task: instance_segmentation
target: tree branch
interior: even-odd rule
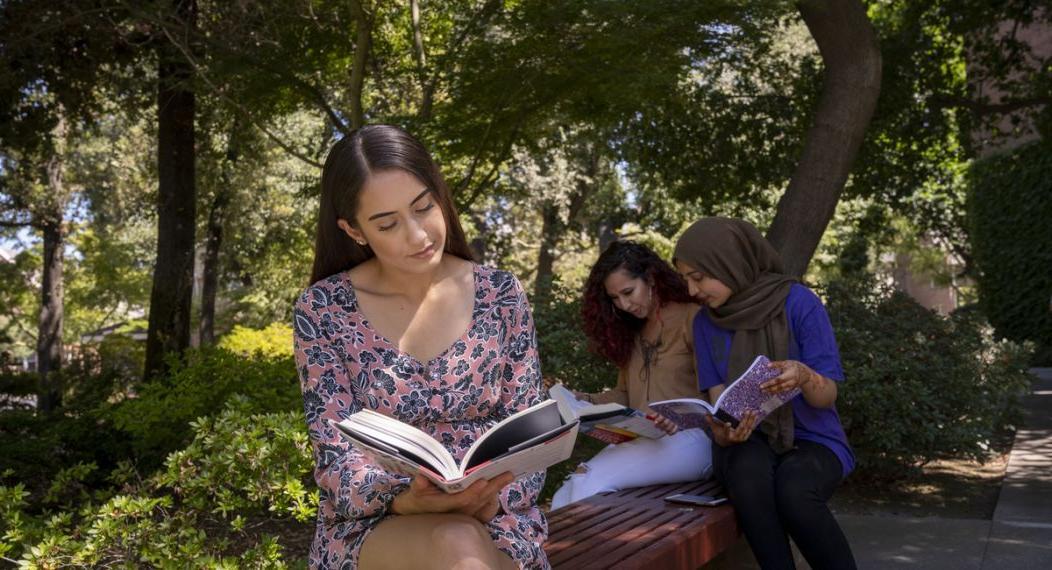
[[[488,0],[482,7],[473,14],[467,23],[453,41],[449,49],[443,54],[435,58],[434,70],[429,78],[425,83],[420,115],[421,120],[430,120],[431,110],[433,106],[434,94],[437,90],[439,81],[449,64],[456,56],[476,30],[487,22],[489,18],[496,14],[502,3],[498,0]]]
[[[276,144],[286,152],[298,159],[320,170],[324,165],[294,149],[270,131],[259,122],[238,102],[229,97],[225,92],[210,79],[204,69],[185,45],[174,38],[166,27],[161,26],[163,32],[170,42],[179,50],[194,69],[196,73],[213,91],[217,95],[226,102],[251,125],[258,129]],[[343,122],[336,122],[338,128]]]
[[[419,0],[410,0],[411,20],[415,49],[414,54],[419,74],[423,77],[426,67],[426,55],[422,33]]]
[[[417,74],[422,90],[422,97],[419,115],[422,120],[426,121],[430,119],[432,111],[434,84],[428,80],[426,66],[427,59],[423,39],[421,24],[419,0],[410,0],[411,22],[414,41],[414,54],[417,66]]]
[[[349,88],[352,128],[356,129],[364,125],[364,111],[362,101],[362,94],[366,69],[371,45],[372,18],[365,9],[361,0],[350,0],[350,7],[356,21],[356,34],[354,60],[352,65]]]
[[[1010,113],[1032,107],[1052,104],[1052,97],[1006,98],[997,103],[989,103],[965,97],[942,95],[932,97],[931,101],[936,108],[961,108],[969,111],[980,117],[992,115]]]
[[[226,50],[226,44],[211,41],[206,37],[207,44],[210,48],[232,55],[247,64],[289,83],[306,94],[308,99],[312,101],[330,120],[335,127],[344,134],[348,133],[351,129],[337,111],[329,103],[321,88],[291,73],[264,63],[245,52]],[[195,68],[201,73],[200,66],[194,63]]]

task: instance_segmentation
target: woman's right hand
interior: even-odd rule
[[[729,424],[718,419],[710,415],[705,417],[705,420],[712,430],[713,437],[716,443],[722,447],[726,447],[732,445],[744,442],[748,439],[755,428],[757,423],[755,411],[750,410],[745,412],[737,427],[733,427]]]
[[[513,473],[507,472],[490,480],[478,480],[465,490],[455,493],[447,493],[423,476],[417,475],[406,490],[396,496],[391,506],[392,513],[401,515],[436,513],[458,513],[474,516],[486,523],[492,516],[492,507],[500,491],[514,480]],[[481,519],[489,515],[486,519]]]

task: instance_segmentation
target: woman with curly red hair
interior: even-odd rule
[[[582,313],[585,332],[594,351],[616,365],[619,370],[616,387],[600,393],[574,393],[578,398],[594,403],[614,402],[649,412],[648,402],[679,398],[704,398],[698,386],[693,346],[692,323],[699,308],[690,295],[685,282],[668,263],[645,245],[623,240],[614,242],[601,255],[591,270],[584,289]],[[694,480],[707,476],[711,468],[710,441],[700,429],[676,432],[674,424],[658,416],[657,424],[670,435],[656,440],[642,438],[608,447],[580,467],[557,492],[553,500],[553,509],[604,491],[644,485]]]

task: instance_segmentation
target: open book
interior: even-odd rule
[[[704,420],[705,416],[712,415],[736,427],[746,410],[754,410],[759,421],[802,392],[798,388],[778,394],[769,394],[762,391],[760,385],[780,375],[781,371],[770,366],[770,361],[766,356],[761,355],[756,357],[747,370],[743,373],[722,392],[714,404],[698,399],[675,399],[649,403],[651,409],[672,421],[681,429],[702,428],[708,431],[708,427]]]
[[[481,435],[468,450],[461,461],[457,462],[443,444],[416,427],[371,410],[362,410],[333,425],[360,450],[368,454],[380,464],[394,471],[423,475],[447,492],[461,491],[479,479],[490,479],[510,470],[517,477],[527,473],[543,470],[568,458],[572,452],[579,423],[575,418],[563,418],[555,401],[547,400],[505,418]]]
[[[641,411],[616,403],[594,404],[577,399],[572,392],[560,383],[549,388],[549,395],[557,402],[564,417],[575,417],[581,421],[580,433],[607,443],[620,443],[641,437],[656,439],[667,435]]]

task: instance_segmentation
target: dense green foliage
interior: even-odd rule
[[[0,415],[0,483],[12,480],[25,483],[29,492],[41,494],[46,491],[56,471],[79,464],[95,464],[102,471],[85,475],[89,487],[104,483],[104,472],[115,467],[121,459],[129,457],[131,450],[127,440],[105,416],[112,400],[125,389],[127,378],[109,369],[93,370],[71,365],[61,373],[66,403],[62,414],[42,415],[23,403],[32,400],[27,391],[35,390],[37,374],[0,375],[0,402],[15,396],[20,404],[10,404]],[[1,475],[6,468],[13,472],[9,475]]]
[[[960,312],[946,318],[924,308],[904,294],[863,280],[832,282],[824,290],[847,381],[840,390],[837,406],[850,442],[856,452],[861,473],[892,475],[936,459],[954,457],[984,458],[994,437],[1017,423],[1019,398],[1030,390],[1030,377],[1026,371],[1029,350],[1014,343],[994,340],[981,318],[971,312]]]
[[[169,457],[163,470],[145,480],[126,462],[108,474],[109,485],[79,496],[75,503],[63,504],[45,499],[44,510],[31,506],[29,493],[21,483],[0,488],[0,554],[29,568],[108,567],[278,568],[287,567],[276,534],[306,530],[316,511],[317,493],[309,485],[311,459],[300,413],[248,414],[242,404],[232,404],[215,418],[193,423],[194,440],[187,448]],[[94,464],[79,464],[56,475],[55,483],[66,489],[82,489],[83,478],[97,470]],[[48,503],[63,507],[62,512],[47,508]]]
[[[534,298],[533,312],[537,331],[542,373],[548,383],[562,382],[572,389],[584,391],[597,391],[616,382],[617,370],[612,364],[589,350],[587,340],[581,331],[580,295],[564,286],[558,281],[554,281],[540,298]]]
[[[276,324],[261,330],[242,328],[220,341],[221,347],[192,351],[175,363],[169,376],[147,384],[136,383],[127,399],[128,360],[141,361],[141,344],[119,335],[107,338],[83,365],[64,371],[67,402],[62,414],[45,416],[9,409],[0,415],[0,455],[5,458],[0,476],[0,555],[34,567],[160,566],[199,567],[284,567],[283,544],[302,544],[316,513],[317,494],[312,475],[313,462],[302,417],[299,389],[292,364],[288,325]],[[35,374],[8,374],[0,377],[0,389],[6,397],[31,392]]]
[[[969,212],[977,276],[980,306],[1000,335],[1017,341],[1030,340],[1039,344],[1037,357],[1044,366],[1052,364],[1052,227],[1052,150],[1047,144],[1034,143],[975,163],[970,172]]]
[[[187,352],[184,358],[172,363],[170,375],[141,385],[138,389],[138,397],[126,401],[111,412],[115,426],[130,435],[140,458],[153,465],[169,453],[184,446],[193,435],[187,428],[192,420],[216,414],[227,402],[236,397],[242,402],[242,409],[253,412],[279,412],[300,409],[300,393],[291,356],[275,357],[258,354],[252,359],[222,348],[205,348]]]

